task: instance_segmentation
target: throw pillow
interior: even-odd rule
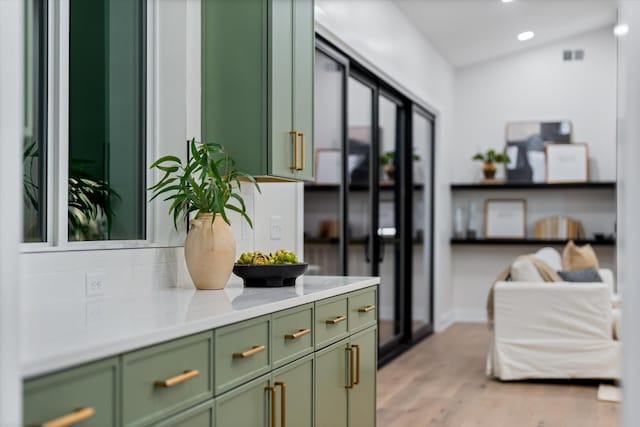
[[[556,272],[562,270],[562,258],[560,254],[556,249],[550,247],[546,247],[539,250],[532,256],[543,261]]]
[[[597,257],[593,249],[589,244],[579,247],[573,241],[569,241],[564,250],[563,255],[563,269],[566,271],[572,271],[583,270],[589,268],[599,269],[599,265]]]
[[[512,263],[510,273],[510,277],[512,281],[521,282],[542,282],[544,281],[542,277],[539,273],[536,267],[528,256],[523,256],[518,258]]]
[[[596,282],[602,283],[602,279],[599,274],[597,270],[593,268],[588,268],[583,270],[573,271],[559,271],[558,274],[564,281],[569,282],[589,283]]]

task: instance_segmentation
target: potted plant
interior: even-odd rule
[[[149,189],[153,192],[152,200],[162,195],[166,196],[163,200],[172,202],[168,212],[173,218],[176,230],[179,218],[186,221],[193,212],[197,215],[189,221],[190,227],[185,243],[185,258],[191,278],[198,289],[221,289],[225,287],[234,266],[236,246],[227,211],[238,212],[252,228],[252,221],[247,214],[245,203],[239,192],[241,178],[248,180],[261,190],[253,177],[236,169],[236,164],[220,144],[208,143],[197,143],[193,138],[190,142],[191,158],[184,165],[178,157],[169,155],[160,158],[150,166],[164,172],[162,179]]]
[[[395,151],[390,151],[381,155],[379,159],[380,163],[384,170],[389,180],[394,181],[395,177],[395,164],[394,160],[396,155]],[[416,161],[420,160],[420,158],[417,154],[413,154],[413,160]]]
[[[481,161],[484,163],[483,168],[483,172],[485,179],[494,179],[497,169],[496,163],[501,163],[505,164],[511,161],[509,157],[505,152],[499,153],[493,149],[489,149],[486,153],[479,152],[473,156],[472,160],[477,161]]]

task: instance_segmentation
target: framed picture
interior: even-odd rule
[[[507,145],[506,150],[511,160],[506,169],[507,181],[512,182],[546,182],[546,162],[545,145],[552,143],[570,143],[572,135],[572,125],[570,121],[556,121],[554,122],[508,122],[506,128],[506,137]]]
[[[588,145],[584,143],[571,143],[569,144],[546,144],[546,151],[547,164],[546,171],[546,179],[547,183],[587,182],[589,178]]]
[[[485,205],[485,239],[522,239],[526,238],[526,200],[522,199],[502,199],[500,200],[486,200]]]
[[[339,184],[341,181],[342,177],[341,177],[342,163],[341,151],[337,149],[317,149],[315,157],[316,161],[316,184]]]

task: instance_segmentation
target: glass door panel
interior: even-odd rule
[[[379,294],[379,335],[379,344],[383,346],[396,338],[400,337],[402,333],[402,321],[399,300],[399,275],[401,243],[399,222],[400,214],[400,160],[402,133],[402,105],[382,94],[379,98],[378,117],[378,156],[380,167],[377,186],[378,195],[377,200],[378,221],[376,237],[377,241],[376,251],[378,266],[378,273],[381,278],[381,282]]]
[[[412,297],[411,310],[412,332],[414,336],[432,326],[431,300],[432,296],[432,238],[431,234],[432,226],[432,165],[433,123],[432,119],[415,110],[412,117],[413,167],[414,184],[412,193],[413,201],[412,248]]]
[[[372,220],[371,209],[372,191],[371,184],[373,145],[373,112],[374,88],[351,76],[348,82],[348,149],[347,164],[348,186],[348,240],[347,244],[348,274],[352,276],[366,276],[375,274],[372,261],[372,244],[371,240]]]
[[[315,51],[315,91],[314,108],[315,116],[314,137],[317,161],[316,182],[305,184],[305,209],[304,222],[305,260],[310,264],[308,274],[335,275],[342,275],[344,271],[341,248],[342,226],[341,188],[343,183],[342,164],[344,141],[345,66],[319,50]]]

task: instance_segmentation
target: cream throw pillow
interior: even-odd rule
[[[512,263],[510,273],[510,277],[512,281],[519,282],[542,282],[544,281],[542,277],[539,273],[536,267],[528,256],[523,256],[518,258]]]
[[[569,241],[564,250],[563,255],[563,269],[566,271],[573,271],[582,270],[590,268],[599,269],[599,265],[597,257],[593,249],[589,244],[579,247],[573,241]]]

